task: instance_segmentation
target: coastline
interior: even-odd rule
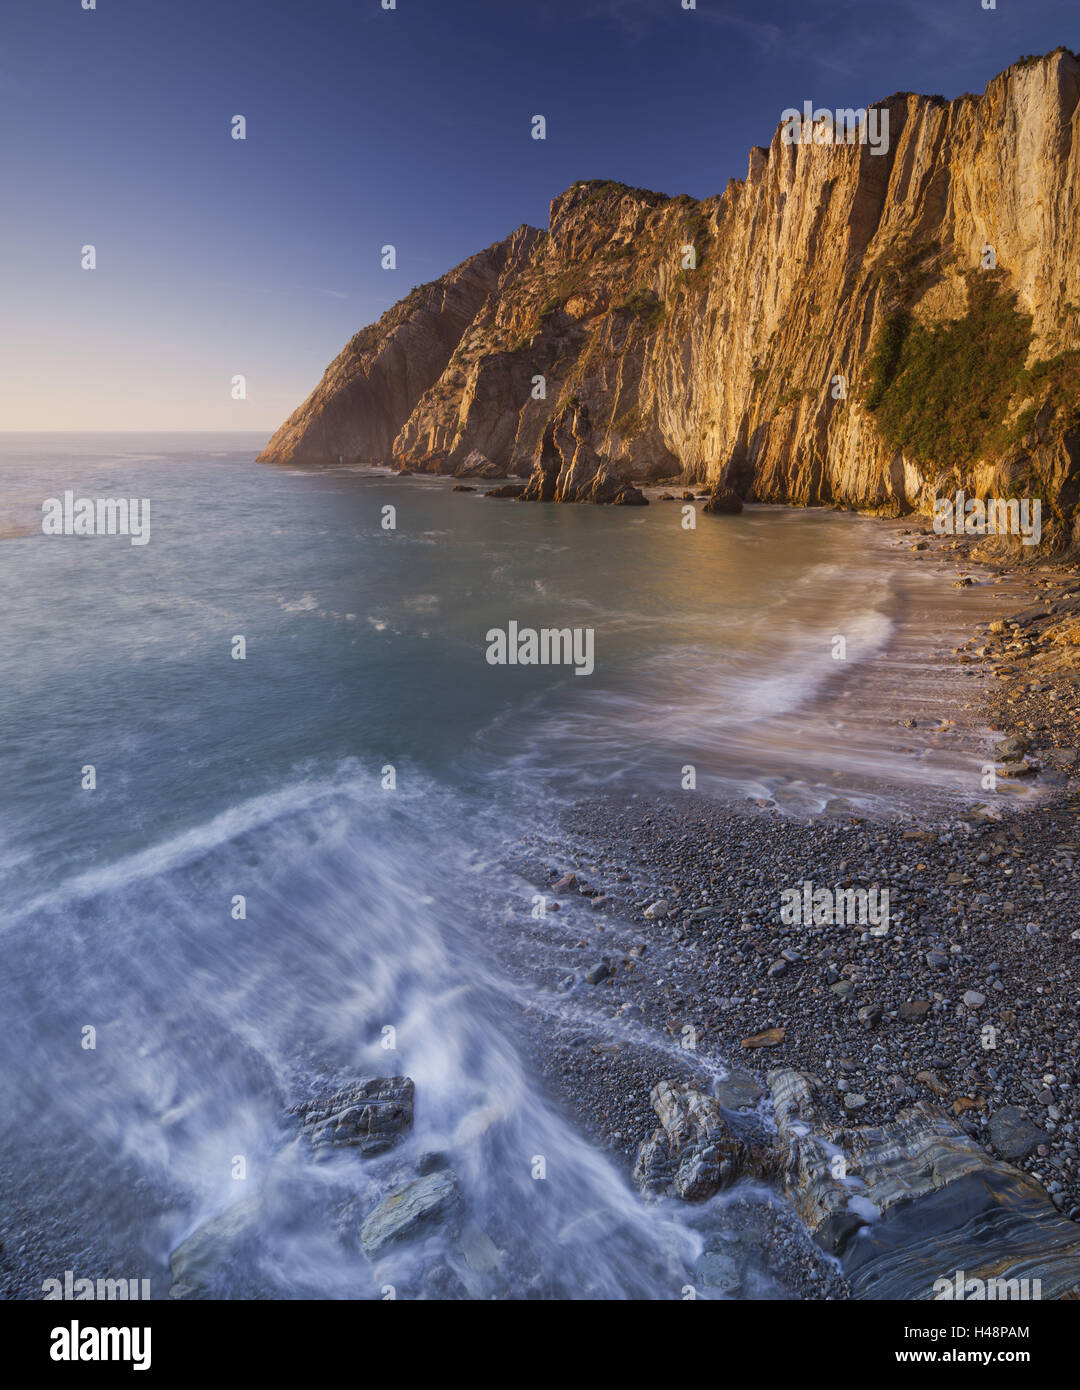
[[[1033,804],[1009,800],[901,821],[791,816],[695,795],[605,797],[579,801],[549,838],[514,848],[519,872],[557,896],[557,930],[538,923],[525,950],[508,952],[540,987],[525,1017],[532,1055],[542,1077],[583,1128],[630,1172],[657,1124],[652,1087],[667,1079],[712,1096],[762,1135],[776,1130],[767,1074],[788,1067],[821,1079],[833,1123],[888,1128],[911,1106],[928,1105],[948,1118],[992,1162],[1027,1175],[1046,1194],[1047,1212],[1080,1223],[1080,1050],[1075,1001],[1080,995],[1080,945],[1070,891],[1080,799],[1073,745],[1079,740],[1080,648],[1068,641],[1080,572],[1065,560],[1025,566],[1019,577],[1028,602],[969,632],[951,652],[973,677],[980,718],[999,734],[994,765],[1004,778],[1035,779],[1047,789]],[[808,879],[817,885],[888,885],[893,906],[888,934],[780,923],[781,891]],[[760,1229],[767,1260],[781,1251],[800,1298],[852,1297],[835,1265],[775,1213],[788,1203],[759,1199],[743,1205],[741,1218]],[[1016,576],[1016,564],[919,527],[892,522],[916,563],[944,559],[963,578]],[[773,1045],[743,1046],[769,1030],[784,1030]],[[551,888],[570,874],[571,887]]]

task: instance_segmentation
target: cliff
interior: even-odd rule
[[[260,457],[265,461],[319,464],[361,458],[443,473],[498,472],[529,478],[526,498],[615,501],[628,483],[670,478],[732,488],[750,500],[837,504],[896,513],[921,508],[960,485],[981,496],[1042,496],[1045,531],[1067,537],[1080,485],[1080,58],[1061,48],[1047,57],[1024,59],[990,82],[984,93],[953,100],[899,93],[874,108],[888,123],[888,149],[849,143],[786,142],[780,126],[769,147],[752,150],[746,179],[701,202],[598,181],[577,183],[553,201],[546,233],[525,227],[406,299],[353,339]]]

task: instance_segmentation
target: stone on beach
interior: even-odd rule
[[[409,1077],[370,1078],[354,1086],[294,1107],[294,1111],[300,1118],[302,1136],[307,1138],[314,1149],[335,1146],[355,1147],[363,1157],[378,1154],[390,1148],[413,1123],[414,1085]]]
[[[375,1257],[388,1245],[409,1239],[444,1219],[459,1206],[461,1198],[455,1175],[450,1170],[442,1169],[421,1177],[389,1194],[365,1218],[360,1231],[360,1244],[369,1257]]]

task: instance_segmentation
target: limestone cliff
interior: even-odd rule
[[[402,425],[442,376],[453,353],[488,300],[498,294],[503,283],[524,264],[540,233],[523,226],[508,238],[471,257],[439,279],[415,288],[373,325],[358,332],[327,369],[318,387],[278,430],[259,457],[262,462],[331,465],[343,459],[389,460]]]
[[[910,511],[961,482],[985,496],[1033,489],[1066,535],[1080,487],[1080,58],[1061,48],[1047,57],[1022,60],[990,82],[984,93],[953,100],[899,93],[877,106],[888,113],[888,149],[877,154],[870,143],[786,143],[779,127],[769,147],[752,150],[747,177],[703,202],[598,181],[578,183],[553,200],[547,232],[524,229],[413,294],[347,345],[310,398],[274,436],[262,459],[306,463],[367,458],[442,473],[501,472],[529,478],[527,498],[616,501],[629,483],[669,477],[730,487],[749,499]],[[912,426],[922,402],[927,428]]]

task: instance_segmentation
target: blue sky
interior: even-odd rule
[[[1021,54],[1080,46],[1077,0],[1000,0],[992,12],[975,0],[834,0],[829,4],[703,0],[690,12],[677,0],[399,0],[391,12],[377,0],[100,0],[87,12],[78,0],[5,0],[0,40],[0,429],[272,429],[302,400],[349,336],[406,293],[525,222],[546,226],[549,199],[578,178],[612,178],[666,192],[710,196],[746,172],[748,148],[769,142],[785,106],[858,106],[904,89],[955,96],[976,90]],[[398,270],[381,270],[378,251],[388,241],[398,248]],[[229,384],[236,373],[247,378],[248,400],[232,401]],[[530,119],[547,117],[547,141],[530,139]],[[96,246],[97,270],[80,269],[80,248]],[[247,140],[229,137],[235,114],[247,118]]]

